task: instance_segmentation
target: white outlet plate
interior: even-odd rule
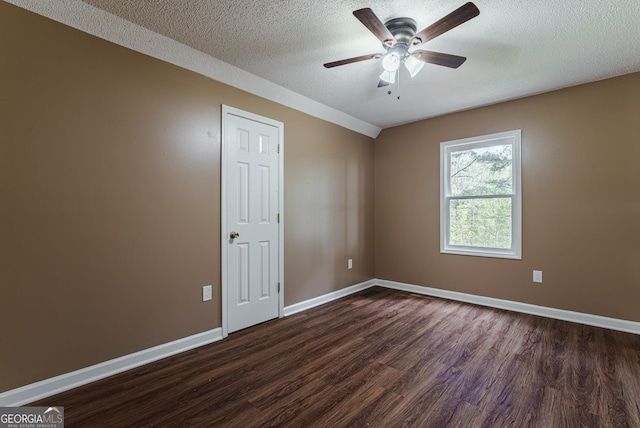
[[[202,293],[202,297],[203,301],[208,301],[212,300],[212,285],[205,285],[207,286],[203,286]]]
[[[542,283],[542,271],[537,270],[533,270],[533,282],[538,283]]]
[[[353,263],[352,259],[348,259],[348,269],[352,269],[353,265]]]

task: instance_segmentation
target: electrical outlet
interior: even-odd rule
[[[208,286],[203,286],[202,293],[202,297],[203,301],[208,301],[212,300],[212,285],[206,285]]]
[[[352,269],[353,265],[353,263],[352,259],[348,259],[348,269]]]
[[[533,282],[538,283],[542,283],[542,271],[537,270],[533,270]]]

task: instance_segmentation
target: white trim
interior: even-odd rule
[[[278,143],[280,147],[278,177],[278,208],[280,215],[280,219],[278,235],[279,243],[279,252],[278,281],[280,285],[280,290],[278,304],[278,317],[284,316],[284,126],[282,122],[222,104],[221,131],[221,257],[221,289],[222,337],[229,335],[228,328],[227,286],[228,278],[227,273],[228,253],[227,240],[224,238],[228,232],[226,211],[227,203],[226,187],[227,183],[227,173],[228,139],[227,135],[228,125],[228,116],[232,115],[273,126],[278,129]]]
[[[284,250],[285,243],[284,234],[285,221],[284,198],[285,195],[284,190],[284,151],[285,147],[284,142],[284,124],[281,126],[279,140],[280,148],[279,169],[278,173],[279,189],[279,200],[278,204],[279,220],[279,264],[278,268],[279,276],[279,318],[284,317],[284,297],[285,289]]]
[[[225,237],[228,229],[226,212],[227,198],[226,186],[227,168],[226,163],[227,155],[227,140],[226,134],[228,127],[228,121],[227,106],[223,104],[221,114],[221,182],[220,186],[221,200],[221,206],[220,217],[221,221],[220,230],[221,265],[220,269],[221,275],[221,325],[223,338],[228,336],[228,318],[226,300],[227,302],[227,274],[226,267],[228,263],[228,259],[226,241]]]
[[[0,406],[19,406],[69,390],[131,369],[198,347],[215,342],[223,338],[221,328],[211,330],[190,336],[107,361],[68,373],[47,379],[15,389],[0,393]]]
[[[631,321],[583,313],[506,300],[469,294],[458,292],[427,287],[386,280],[380,280],[376,279],[374,284],[383,287],[458,301],[523,313],[561,320],[636,334],[640,334],[640,322]]]
[[[372,280],[367,281],[344,288],[340,290],[325,294],[311,299],[288,306],[284,308],[284,315],[289,316],[321,305],[358,292],[376,285],[376,280],[372,279]]]
[[[522,228],[521,151],[521,129],[444,142],[440,142],[440,253],[449,254],[501,258],[522,260]],[[462,199],[483,199],[495,197],[510,198],[512,202],[511,225],[511,248],[504,249],[450,244],[450,214],[449,210],[451,200]],[[451,195],[450,162],[452,152],[467,150],[477,148],[483,148],[510,143],[512,147],[512,193],[501,195],[483,195],[464,197]]]
[[[195,72],[221,82],[310,115],[330,122],[375,139],[381,128],[311,99],[224,62],[169,38],[78,0],[3,0],[7,2],[116,44]]]
[[[201,346],[221,340],[223,336],[221,327],[194,335],[88,367],[8,391],[0,393],[0,406],[20,406],[110,376]],[[640,322],[624,320],[577,312],[546,307],[523,303],[416,285],[386,280],[372,279],[343,289],[285,307],[283,311],[284,316],[289,316],[364,290],[376,286],[485,306],[588,325],[636,334],[640,334]]]

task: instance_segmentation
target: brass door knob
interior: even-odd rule
[[[240,236],[238,232],[232,231],[230,234],[230,238],[233,239],[238,238]]]

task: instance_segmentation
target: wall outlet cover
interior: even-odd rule
[[[208,286],[203,286],[203,291],[202,289],[203,295],[203,301],[208,301],[212,300],[212,285],[206,285]]]
[[[533,273],[533,282],[538,283],[542,283],[542,271],[534,270]]]

